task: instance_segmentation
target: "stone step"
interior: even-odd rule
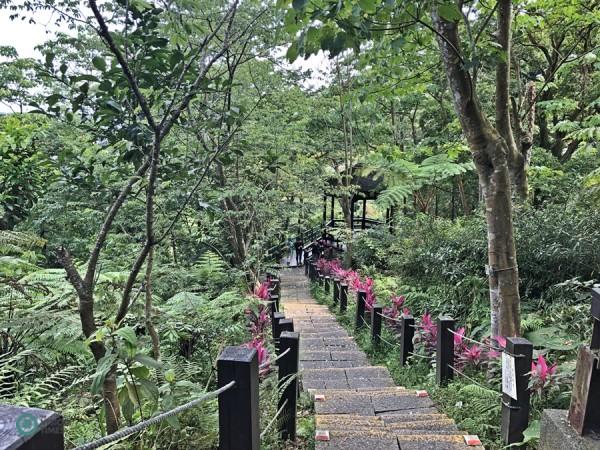
[[[359,431],[376,428],[387,431],[410,430],[414,430],[429,431],[435,434],[439,432],[457,432],[458,430],[454,421],[442,414],[430,414],[414,415],[413,420],[409,420],[392,423],[387,423],[376,416],[375,417],[351,415],[339,415],[317,415],[315,421],[316,427],[330,430],[348,430]]]
[[[363,366],[349,369],[308,369],[302,372],[303,379],[334,379],[346,376],[349,378],[391,378],[388,369],[382,366]]]
[[[484,446],[468,446],[465,442],[463,434],[432,434],[420,431],[412,431],[402,434],[392,431],[369,430],[351,431],[342,431],[330,430],[329,435],[329,441],[316,441],[314,450],[358,450],[373,449],[380,450],[384,449],[403,450],[484,450]]]

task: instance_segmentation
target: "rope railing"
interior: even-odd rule
[[[196,406],[206,401],[216,397],[236,385],[235,380],[231,382],[216,390],[208,393],[196,399],[146,420],[132,426],[124,428],[116,432],[91,442],[78,447],[74,450],[93,450],[119,440],[123,438],[141,431],[152,425],[156,424]]]
[[[288,402],[288,400],[286,399],[267,425],[264,429],[260,434],[261,441],[268,432],[279,417],[285,408]]]
[[[283,352],[276,357],[276,358],[266,361],[259,366],[259,370],[262,370],[268,367],[272,364],[274,363],[284,356],[288,354],[291,350],[290,347]]]
[[[384,342],[394,347],[400,346],[400,344],[398,343],[393,343],[384,338],[381,334],[379,337],[383,342]]]
[[[435,356],[429,355],[430,356],[425,355],[421,355],[413,352],[408,352],[408,354],[412,356],[417,357],[424,359],[430,360],[434,360],[436,359]]]
[[[452,334],[468,341],[482,346],[487,348],[491,350],[497,351],[501,353],[505,353],[510,356],[517,358],[525,357],[525,355],[519,354],[516,355],[509,352],[505,349],[501,347],[496,347],[488,343],[485,343],[469,337],[464,335],[462,335],[453,330],[447,330]]]
[[[391,320],[397,322],[402,322],[402,320],[397,318],[394,318],[386,315],[382,313],[378,313],[378,315],[385,319]]]
[[[490,338],[484,337],[479,340],[455,331],[456,321],[447,315],[440,315],[435,324],[425,322],[415,323],[415,318],[409,314],[398,317],[393,317],[384,313],[382,304],[374,304],[370,324],[365,318],[365,297],[363,293],[346,284],[344,300],[334,292],[334,306],[339,302],[340,313],[344,313],[352,302],[356,310],[354,325],[357,331],[361,329],[370,331],[373,348],[377,348],[381,342],[393,348],[399,347],[399,365],[405,367],[413,356],[435,364],[435,381],[440,386],[444,386],[456,376],[463,378],[473,385],[490,391],[502,399],[502,432],[506,444],[516,444],[520,439],[516,429],[521,433],[527,428],[527,420],[530,403],[531,388],[523,380],[531,376],[531,365],[533,357],[533,344],[522,338]],[[475,344],[485,351],[489,350],[489,354],[483,356],[491,361],[502,355],[502,390],[497,387],[495,380],[489,383],[476,364],[474,373],[464,371],[473,355],[465,359],[464,351],[474,349],[465,344],[468,342]],[[423,343],[414,338],[424,333],[433,335],[428,337],[437,337],[435,348],[425,347],[427,355],[416,353],[415,345],[419,345],[422,353]],[[305,271],[312,281],[322,282],[313,262]],[[384,333],[385,328],[395,337],[389,339],[390,334]],[[598,290],[598,308],[600,308],[600,290]],[[400,322],[401,328],[395,325]],[[357,294],[350,296],[349,292]],[[510,267],[505,270],[515,269]]]
[[[483,385],[479,382],[473,378],[467,375],[452,365],[448,364],[449,367],[456,373],[468,380],[472,383],[483,389],[492,390],[490,387],[487,387]],[[502,398],[502,394],[498,393],[498,397]]]

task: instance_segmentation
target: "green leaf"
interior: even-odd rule
[[[103,72],[106,70],[106,63],[105,59],[99,56],[96,56],[92,58],[92,63],[95,68]]]
[[[116,331],[116,334],[121,337],[132,346],[137,346],[137,337],[133,328],[127,326],[122,328],[121,328]]]
[[[461,12],[458,7],[457,3],[445,3],[438,6],[438,13],[440,17],[449,22],[455,22],[460,20],[462,16]]]
[[[540,440],[540,420],[533,420],[528,428],[523,431],[524,438],[522,442],[514,443],[506,447],[520,447],[528,443]]]
[[[150,375],[150,370],[145,366],[141,366],[137,367],[134,367],[130,369],[132,374],[137,378],[140,379],[147,379]]]
[[[166,381],[170,383],[174,382],[176,377],[175,372],[173,369],[169,369],[164,373],[164,377]]]
[[[553,350],[571,350],[576,348],[581,344],[577,338],[568,335],[557,327],[550,327],[540,328],[540,329],[526,333],[525,336],[534,346],[546,348]]]
[[[157,361],[153,358],[147,355],[146,355],[139,353],[135,355],[134,359],[138,362],[147,367],[159,369],[161,367],[161,363]]]
[[[299,54],[298,49],[297,43],[295,42],[291,44],[286,53],[286,59],[290,62],[294,62],[297,58]]]
[[[58,100],[60,100],[62,96],[59,94],[52,94],[46,98],[46,102],[47,102],[49,106],[52,106],[58,102]]]
[[[90,389],[92,393],[96,394],[100,392],[104,381],[107,375],[115,361],[115,355],[109,354],[101,358],[98,362],[97,368],[96,372],[93,377]]]
[[[376,1],[374,0],[359,0],[358,3],[362,10],[370,14],[375,13],[376,11]]]

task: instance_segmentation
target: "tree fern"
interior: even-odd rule
[[[36,248],[40,248],[44,246],[46,242],[45,240],[32,234],[7,230],[0,230],[0,255],[7,254],[20,254],[28,250]]]

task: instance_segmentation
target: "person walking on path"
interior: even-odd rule
[[[296,265],[299,266],[302,264],[303,252],[304,244],[302,239],[299,235],[296,239],[294,246],[295,248],[296,261]]]

